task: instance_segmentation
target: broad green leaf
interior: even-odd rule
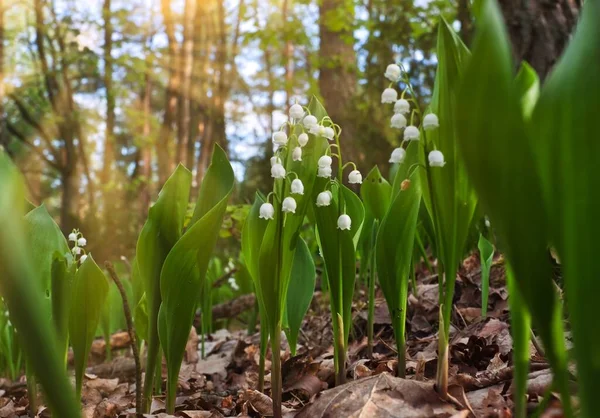
[[[67,260],[62,253],[56,252],[53,257],[51,269],[51,295],[52,317],[59,343],[59,350],[65,369],[67,365],[67,359],[69,340],[69,322],[71,305],[72,289],[72,284],[76,270],[76,264],[69,265]]]
[[[521,105],[525,119],[529,119],[534,109],[540,93],[540,83],[536,72],[530,65],[523,61],[515,79],[515,88],[517,93],[521,98]]]
[[[316,278],[315,265],[311,254],[305,242],[300,238],[298,238],[294,260],[288,292],[287,304],[286,308],[288,325],[287,336],[292,356],[296,356],[297,337],[304,317],[309,307],[314,293]]]
[[[144,286],[146,296],[148,317],[148,331],[147,340],[148,344],[146,370],[155,371],[160,345],[158,335],[158,314],[161,303],[160,284],[160,276],[164,261],[171,250],[181,235],[185,216],[188,204],[191,181],[191,173],[180,164],[175,171],[165,183],[154,205],[150,208],[148,217],[139,235],[136,251],[136,258],[140,276]],[[143,407],[148,413],[153,384],[153,373],[147,371],[144,383],[144,403]]]
[[[135,330],[139,341],[147,341],[148,337],[148,320],[147,301],[145,293],[144,293],[137,304],[133,316],[134,316]]]
[[[387,302],[391,316],[398,349],[400,374],[404,376],[405,334],[405,327],[408,291],[408,285],[421,197],[420,177],[416,170],[410,178],[410,186],[405,190],[394,194],[394,198],[381,223],[377,237],[375,255],[379,282]],[[416,144],[408,147],[406,160],[398,169],[397,176],[404,177],[407,173],[408,168],[418,160],[418,149]],[[394,187],[399,186],[398,182],[394,182]]]
[[[597,321],[597,296],[600,292],[596,259],[596,251],[600,229],[600,177],[598,173],[598,158],[600,154],[600,137],[596,113],[600,107],[600,24],[600,3],[596,1],[584,2],[579,25],[567,49],[544,86],[530,124],[529,129],[535,148],[534,159],[530,161],[530,167],[537,161],[541,167],[545,202],[550,214],[551,243],[557,248],[563,269],[566,296],[572,329],[580,399],[581,415],[585,417],[597,416],[597,394],[600,389],[600,325]]]
[[[160,289],[162,300],[159,315],[159,337],[167,363],[168,375],[168,410],[172,411],[178,375],[185,348],[194,317],[197,304],[212,252],[217,241],[222,220],[234,183],[234,174],[225,153],[219,146],[215,146],[211,163],[203,181],[192,220],[186,232],[175,244],[165,260],[160,276]]]
[[[25,196],[23,179],[7,155],[0,151],[0,226],[0,269],[2,276],[0,283],[0,290],[10,311],[11,320],[18,329],[23,349],[39,382],[43,387],[48,405],[55,416],[76,418],[81,416],[79,403],[76,399],[63,367],[63,362],[57,346],[57,337],[52,327],[48,326],[48,319],[51,314],[50,308],[45,300],[39,284],[41,279],[30,261],[30,246],[25,239],[25,223],[23,219]]]
[[[490,272],[492,264],[494,252],[494,247],[481,233],[480,235],[478,243],[478,248],[480,253],[481,271],[481,282],[482,304],[481,312],[483,317],[485,318],[487,314],[489,291],[489,286]]]
[[[91,345],[96,335],[103,307],[108,294],[108,282],[102,271],[96,264],[91,255],[88,255],[87,259],[82,263],[75,274],[72,286],[71,307],[69,323],[69,333],[74,355],[76,386],[76,393],[80,396],[83,378]]]
[[[536,170],[536,156],[526,136],[519,95],[515,88],[512,59],[509,42],[498,6],[493,0],[486,0],[482,8],[480,21],[474,42],[472,57],[465,71],[457,105],[459,139],[464,160],[474,186],[497,234],[500,247],[512,266],[518,284],[547,351],[547,357],[555,370],[558,384],[569,412],[566,378],[566,356],[562,324],[562,311],[553,283],[547,248],[547,236],[548,214],[544,206],[539,174]],[[490,125],[490,114],[495,122]]]
[[[375,219],[382,220],[386,213],[390,203],[391,195],[391,187],[385,178],[383,178],[377,166],[374,166],[362,183],[360,192],[365,208],[365,212],[370,212]]]

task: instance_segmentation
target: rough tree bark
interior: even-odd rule
[[[578,18],[582,3],[581,0],[531,0],[527,1],[515,0],[500,0],[500,5],[503,12],[513,47],[513,51],[517,64],[524,60],[528,62],[536,71],[542,81],[547,76],[567,45]]]

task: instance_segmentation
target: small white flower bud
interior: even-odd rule
[[[231,287],[234,291],[238,291],[240,289],[238,284],[237,283],[235,278],[234,277],[230,277],[228,280],[228,282]]]
[[[327,178],[331,177],[332,173],[332,169],[331,166],[327,166],[325,167],[319,167],[318,169],[318,173],[317,175],[318,177]]]
[[[325,127],[322,135],[329,140],[333,140],[335,135],[335,132],[333,128],[329,127]]]
[[[279,131],[274,133],[272,138],[274,143],[281,146],[286,145],[288,141],[288,137],[286,133],[283,131]]]
[[[383,92],[381,98],[381,103],[392,103],[396,102],[398,95],[397,91],[395,89],[391,88],[386,88]]]
[[[318,123],[318,121],[316,117],[312,115],[306,115],[303,120],[303,124],[305,128],[310,130],[312,127],[317,125]]]
[[[301,133],[298,137],[298,142],[301,147],[303,147],[307,144],[309,140],[309,136],[305,133]]]
[[[79,260],[80,263],[83,264],[87,258],[88,256],[85,254],[81,256]]]
[[[407,120],[404,115],[400,113],[397,113],[392,116],[391,121],[391,126],[392,128],[401,129],[407,126]]]
[[[407,100],[403,99],[399,99],[401,100],[396,101],[394,105],[394,113],[406,114],[410,112],[410,104]]]
[[[420,134],[419,130],[417,127],[413,126],[407,126],[404,132],[404,140],[408,141],[419,140]]]
[[[320,157],[318,161],[318,167],[322,168],[331,166],[332,162],[332,158],[331,157],[327,155],[324,155]]]
[[[296,194],[303,195],[304,193],[304,186],[301,180],[299,179],[294,179],[291,184],[291,192],[292,194]]]
[[[401,70],[399,66],[395,64],[391,64],[389,65],[388,65],[384,74],[385,77],[389,80],[393,82],[397,82],[401,75]]]
[[[293,162],[294,161],[302,161],[302,149],[299,145],[298,147],[295,147],[292,153]]]
[[[76,242],[78,238],[77,239],[77,234],[75,232],[71,232],[73,233],[70,233],[68,237],[69,241],[71,241]]]
[[[404,161],[406,156],[406,152],[403,148],[399,147],[400,148],[395,148],[392,152],[389,162],[392,163],[401,163]]]
[[[362,182],[362,176],[359,170],[354,170],[350,172],[348,176],[348,180],[350,184],[361,184]]]
[[[78,255],[81,254],[82,250],[80,247],[73,247],[72,250],[71,250],[74,255]]]
[[[295,104],[290,107],[289,112],[290,117],[297,120],[302,119],[305,113],[304,110],[301,105],[297,104]]]
[[[281,164],[281,160],[278,156],[274,156],[270,158],[271,167],[276,164]]]
[[[295,213],[295,212],[297,205],[295,199],[292,197],[287,197],[283,200],[282,205],[282,211],[285,212],[291,213]]]
[[[433,114],[434,113],[429,113],[424,117],[422,125],[424,130],[429,131],[429,130],[433,130],[439,127],[439,123],[437,115]]]
[[[271,176],[274,178],[284,178],[286,175],[286,171],[282,164],[274,164],[271,168]]]
[[[82,238],[79,238],[77,242],[78,246],[83,247],[85,247],[87,243],[87,240],[85,238],[81,237]]]
[[[445,163],[444,157],[441,151],[437,150],[434,150],[429,153],[428,158],[430,167],[442,167],[446,164]]]
[[[263,203],[260,207],[259,214],[259,218],[267,220],[275,218],[274,217],[274,208],[272,204],[270,203]]]
[[[331,191],[327,190],[318,194],[316,201],[316,206],[321,207],[329,206],[331,203],[332,198],[332,194]]]
[[[343,230],[350,230],[351,228],[351,219],[347,214],[343,214],[338,218],[337,225],[338,229]]]

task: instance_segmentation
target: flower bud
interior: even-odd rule
[[[405,128],[407,124],[407,120],[404,115],[400,113],[397,113],[392,116],[391,121],[391,127],[396,129],[400,129]]]
[[[275,218],[274,217],[274,208],[272,204],[270,203],[263,203],[260,207],[259,214],[259,218],[267,220]]]
[[[405,191],[408,190],[411,184],[411,181],[408,179],[406,179],[401,182],[401,191]]]
[[[381,103],[392,103],[396,102],[398,95],[397,91],[395,89],[391,88],[386,88],[383,92],[381,98]]]
[[[83,247],[85,247],[87,243],[87,240],[85,238],[81,237],[82,238],[79,238],[77,242],[78,246]]]
[[[439,123],[437,115],[433,114],[434,113],[429,113],[424,117],[422,125],[424,130],[429,131],[429,130],[433,130],[439,127]]]
[[[329,127],[325,127],[322,135],[329,140],[333,140],[335,135],[335,132],[333,128]]]
[[[303,124],[305,128],[310,130],[312,127],[317,125],[318,123],[318,121],[316,117],[312,115],[306,115],[303,120]]]
[[[410,104],[408,101],[404,99],[399,99],[401,100],[396,101],[394,105],[394,113],[399,113],[404,115],[410,112]]]
[[[351,228],[351,219],[347,214],[343,214],[338,218],[337,225],[338,229],[343,230],[350,230]]]
[[[323,207],[331,205],[332,195],[331,191],[327,190],[318,194],[316,201],[316,206],[319,207]]]
[[[295,199],[292,197],[287,197],[283,200],[282,205],[282,211],[284,212],[291,213],[295,213],[295,212],[297,205]]]
[[[419,140],[420,134],[419,130],[417,127],[413,126],[407,126],[404,132],[404,140],[407,141],[413,141]]]
[[[327,166],[325,167],[319,167],[318,169],[318,173],[317,175],[318,177],[327,178],[331,177],[332,173],[332,169],[331,166]]]
[[[88,256],[85,254],[81,255],[81,256],[79,260],[80,263],[83,264],[87,258]]]
[[[301,147],[302,147],[306,146],[309,140],[309,136],[305,133],[301,133],[298,137],[298,142]]]
[[[391,64],[389,65],[388,65],[384,74],[385,78],[386,78],[392,82],[397,82],[401,75],[401,70],[399,66],[395,64]]]
[[[331,166],[332,162],[332,158],[331,157],[327,155],[324,155],[320,157],[318,161],[318,167],[322,168]]]
[[[296,119],[297,120],[302,119],[305,113],[304,110],[301,105],[297,104],[292,105],[289,110],[289,115],[292,119]]]
[[[302,161],[302,149],[299,145],[298,147],[295,147],[292,153],[293,162],[294,161]]]
[[[299,179],[294,179],[291,184],[291,192],[292,194],[296,194],[303,195],[304,193],[304,186],[301,180]]]
[[[361,184],[362,182],[362,176],[359,170],[354,170],[350,172],[348,176],[348,180],[350,184]]]
[[[74,255],[78,255],[81,254],[82,250],[80,247],[73,247],[72,250],[71,250]]]
[[[274,133],[272,138],[274,143],[281,146],[286,145],[288,141],[288,137],[286,133],[283,131],[279,131]]]
[[[442,167],[446,164],[445,163],[444,157],[441,151],[437,150],[434,150],[429,153],[428,158],[430,167]]]
[[[77,234],[75,232],[71,232],[73,233],[70,233],[68,237],[69,241],[71,241],[76,242],[77,240]]]
[[[282,163],[280,158],[278,156],[274,156],[270,158],[271,167],[276,164],[280,164]]]
[[[389,162],[392,163],[401,163],[404,161],[406,156],[406,152],[403,148],[399,147],[400,148],[395,148],[392,152]]]
[[[285,178],[286,174],[286,171],[282,164],[274,164],[271,168],[271,176],[274,178]]]

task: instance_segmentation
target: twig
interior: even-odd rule
[[[123,309],[128,329],[129,336],[131,341],[131,346],[135,362],[136,376],[136,415],[141,417],[142,395],[141,388],[142,390],[141,375],[142,375],[141,366],[136,336],[134,329],[131,311],[130,309],[125,290],[113,267],[112,263],[106,260],[105,266],[118,289],[122,299],[123,305]]]
[[[533,330],[534,329],[530,329],[531,335],[531,340],[536,350],[541,357],[545,357],[545,352],[539,341],[536,336]]]
[[[234,275],[238,270],[237,268],[233,268],[228,272],[225,273],[220,277],[212,284],[212,288],[218,288],[222,285]]]

